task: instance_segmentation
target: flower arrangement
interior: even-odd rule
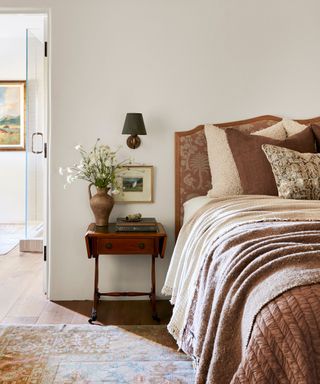
[[[106,145],[99,144],[100,140],[98,138],[93,148],[88,153],[81,144],[74,147],[81,154],[81,159],[79,163],[71,167],[64,168],[60,167],[58,172],[62,175],[66,175],[67,184],[65,184],[65,189],[68,183],[69,184],[77,180],[83,180],[87,181],[91,184],[94,184],[97,188],[109,190],[113,194],[119,193],[116,181],[116,170],[127,163],[127,161],[118,162],[116,158],[117,151],[112,151],[110,147]]]

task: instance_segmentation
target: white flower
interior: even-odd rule
[[[117,189],[115,189],[111,191],[112,194],[117,195],[121,192]]]
[[[107,188],[111,189],[113,194],[119,194],[117,183],[115,181],[115,173],[117,168],[126,164],[126,161],[118,162],[116,158],[116,151],[112,151],[108,145],[100,145],[99,138],[91,150],[87,151],[79,144],[75,146],[76,151],[80,151],[81,159],[72,166],[65,168],[59,167],[59,174],[65,176],[67,184],[65,186],[77,180],[84,180],[97,186],[103,188]]]

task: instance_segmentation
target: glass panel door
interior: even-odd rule
[[[45,119],[45,71],[44,44],[41,40],[41,31],[27,29],[26,34],[26,183],[25,206],[25,239],[30,241],[28,247],[30,247],[29,251],[38,252],[42,252],[43,240],[44,210],[44,186],[45,182],[44,167],[44,157],[43,153],[44,147]]]

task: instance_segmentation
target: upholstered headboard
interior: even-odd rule
[[[183,218],[183,203],[188,200],[197,196],[206,195],[211,186],[211,177],[208,159],[206,140],[204,132],[204,125],[201,125],[189,131],[175,132],[175,228],[177,236],[182,224]],[[282,118],[270,115],[265,115],[245,120],[215,124],[213,125],[223,128],[237,128],[242,127],[242,131],[253,132],[272,125],[281,120]],[[315,123],[320,124],[320,116],[313,119],[295,120],[303,124]]]

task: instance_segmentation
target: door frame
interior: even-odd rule
[[[50,149],[51,127],[51,62],[51,37],[52,33],[51,28],[52,23],[51,20],[51,9],[39,7],[40,8],[6,7],[0,7],[0,14],[16,15],[20,14],[35,15],[46,15],[46,22],[44,26],[44,32],[45,40],[47,43],[47,55],[45,59],[46,69],[45,67],[47,83],[47,88],[45,93],[46,113],[46,131],[44,137],[44,143],[47,143],[47,156],[44,161],[44,240],[44,244],[46,251],[46,259],[44,265],[45,269],[43,275],[45,278],[43,288],[44,292],[48,299],[50,299],[51,273],[50,274],[51,266],[51,218],[50,203],[51,199],[50,188],[51,184],[50,163],[51,153]]]

